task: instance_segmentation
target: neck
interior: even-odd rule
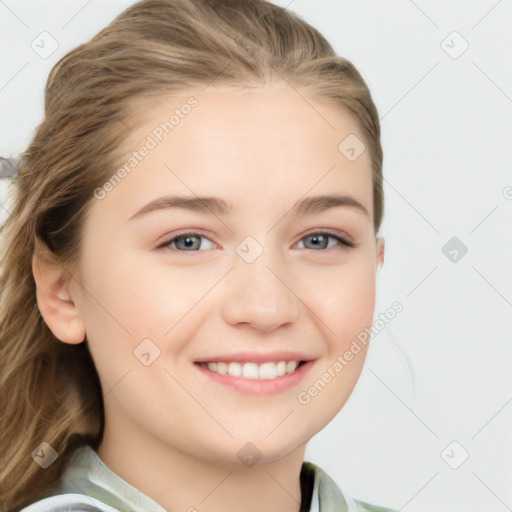
[[[205,510],[212,512],[299,512],[301,500],[300,476],[306,445],[302,445],[278,460],[247,466],[236,460],[225,460],[212,456],[203,458],[194,456],[145,433],[124,428],[122,432],[118,429],[113,432],[106,416],[105,431],[97,453],[109,468],[134,487],[151,498],[169,512],[181,511],[194,512]]]

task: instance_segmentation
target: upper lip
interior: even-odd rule
[[[234,354],[224,354],[216,355],[195,360],[196,363],[203,362],[253,362],[259,364],[267,362],[293,361],[307,361],[315,359],[303,353],[286,351],[279,351],[281,352],[262,353],[246,352],[242,352]]]

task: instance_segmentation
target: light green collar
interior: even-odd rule
[[[85,442],[74,450],[65,468],[57,489],[49,497],[27,507],[26,512],[48,512],[52,506],[57,505],[58,510],[65,505],[69,507],[65,510],[84,510],[83,505],[76,509],[72,507],[81,504],[92,506],[92,510],[107,512],[127,511],[132,512],[169,512],[152,499],[124,480],[107,466],[93,449]],[[397,512],[390,509],[382,507],[360,500],[355,499],[343,492],[324,470],[310,462],[303,462],[307,467],[314,470],[314,487],[310,512]]]
[[[98,500],[118,510],[134,512],[168,512],[149,497],[134,487],[108,468],[95,451],[88,445],[83,445],[76,449],[64,471],[59,490],[59,494],[82,494]],[[315,491],[313,495],[311,510],[319,510],[319,512],[349,512],[345,498],[336,484],[322,469],[310,462],[305,462],[315,470]]]

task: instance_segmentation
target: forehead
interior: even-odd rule
[[[180,141],[180,133],[189,140],[198,139],[204,144],[209,140],[219,140],[228,136],[244,142],[245,148],[250,148],[252,138],[258,143],[265,139],[274,142],[271,149],[276,150],[280,145],[286,147],[297,142],[312,142],[303,148],[310,149],[318,145],[318,138],[324,137],[327,145],[331,145],[344,136],[353,133],[362,139],[356,120],[344,107],[329,98],[322,97],[309,91],[296,89],[286,84],[279,83],[264,87],[244,88],[209,86],[206,90],[194,89],[148,98],[137,98],[130,105],[130,129],[122,147],[129,151],[137,142],[150,133],[162,143],[162,139]]]
[[[348,146],[353,146],[360,152],[363,142],[356,122],[343,108],[329,100],[297,90],[285,85],[251,89],[236,89],[229,87],[209,87],[204,91],[194,89],[134,103],[129,121],[132,130],[126,133],[120,148],[120,166],[132,158],[134,153],[145,147],[144,156],[138,159],[123,187],[128,194],[140,196],[141,200],[152,199],[156,192],[192,192],[199,195],[212,194],[231,197],[244,197],[245,201],[259,201],[285,195],[293,196],[297,199],[307,194],[317,194],[335,191],[357,194],[371,211],[371,176],[370,161],[367,149],[354,159],[352,154],[346,151]]]

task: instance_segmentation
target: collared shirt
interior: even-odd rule
[[[124,480],[107,466],[93,449],[84,441],[73,453],[56,488],[46,497],[23,508],[21,512],[169,512],[151,498]],[[300,476],[302,501],[299,512],[396,512],[390,509],[379,507],[351,497],[338,486],[321,468],[310,462],[303,462]]]

